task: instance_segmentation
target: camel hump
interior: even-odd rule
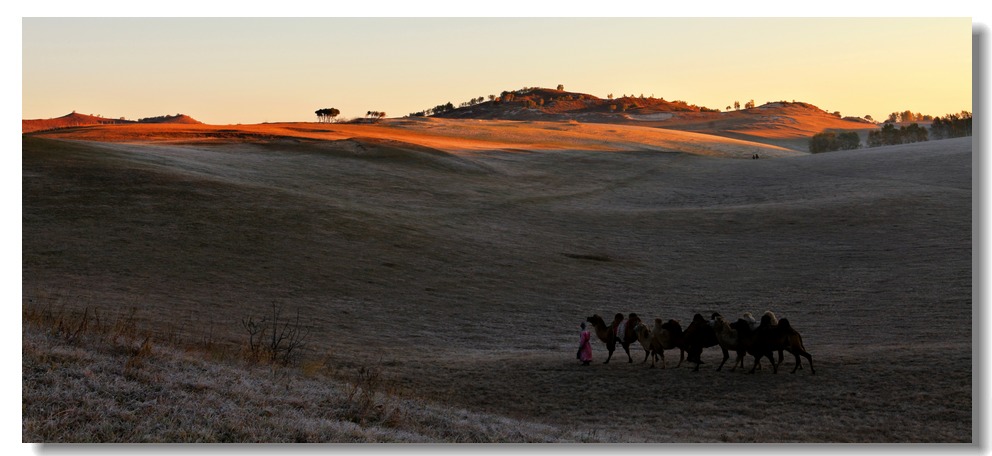
[[[785,331],[791,331],[793,330],[789,321],[787,318],[783,318],[779,320],[778,324],[779,328]]]

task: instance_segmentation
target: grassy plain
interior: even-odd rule
[[[135,434],[112,422],[104,440],[293,440],[741,442],[972,442],[972,144],[969,138],[815,155],[761,143],[648,127],[594,124],[423,119],[389,121],[375,125],[275,124],[243,126],[171,125],[115,125],[24,135],[23,143],[24,441],[79,441],[78,435],[53,432],[102,419],[84,406],[67,404],[47,392],[134,388],[144,399],[115,405],[144,420],[147,400],[160,400],[175,410],[215,405],[210,419],[164,421]],[[694,313],[757,314],[769,309],[791,320],[814,358],[818,374],[778,372],[715,372],[720,350],[706,349],[699,373],[686,368],[647,369],[639,348],[604,365],[605,346],[594,340],[594,364],[583,368],[574,359],[579,323],[592,314],[637,313],[647,320],[675,318],[686,324]],[[310,334],[295,380],[273,380],[280,394],[252,385],[247,396],[205,401],[177,399],[178,391],[226,394],[207,379],[256,377],[260,367],[210,361],[210,352],[235,354],[247,344],[242,318],[265,315],[275,305],[303,317]],[[133,326],[158,341],[143,365],[155,375],[125,377],[124,364],[140,353],[143,338],[70,342],[28,315],[78,315],[85,309],[111,319],[134,311]],[[347,393],[361,369],[374,369],[394,401],[416,401],[403,420],[382,418],[351,434],[331,430],[349,421]],[[253,432],[262,420],[293,420],[297,409],[316,423],[304,434]],[[317,374],[326,379],[325,408],[310,393]],[[205,372],[189,381],[168,377],[190,365]],[[188,363],[175,346],[209,347]],[[175,433],[185,423],[218,428],[191,434]]]

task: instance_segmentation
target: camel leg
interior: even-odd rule
[[[701,350],[697,351],[699,352],[690,353],[689,358],[690,358],[690,362],[695,362],[695,367],[693,370],[694,372],[698,372],[699,366],[703,363],[701,359]]]
[[[719,371],[723,368],[722,367],[729,358],[729,351],[725,348],[721,347],[721,348],[723,355],[723,359],[722,361],[716,370]]]
[[[760,354],[752,354],[755,358],[755,360],[754,364],[752,368],[749,372],[750,374],[754,374],[760,363],[760,360],[762,355]]]
[[[676,367],[680,367],[681,364],[685,358],[685,352],[684,350],[680,348],[680,358],[679,362]]]
[[[768,358],[773,367],[773,373],[777,373],[777,369],[778,365],[776,363],[772,352],[767,352],[766,355]]]
[[[646,363],[647,360],[651,353],[650,350],[645,350],[645,356],[643,362],[642,360],[642,364]]]
[[[787,350],[794,355],[796,365],[793,372],[797,369],[803,369],[799,355],[796,353],[794,349],[791,348]],[[780,365],[781,363],[781,357],[780,359]]]
[[[731,371],[735,371],[738,366],[744,369],[744,361],[745,353],[742,351],[738,350],[737,352],[737,356],[734,367]]]
[[[632,363],[632,358],[630,354],[629,347],[630,346],[626,344],[622,344],[622,348],[623,348],[628,357],[628,363]]]
[[[800,356],[801,355],[807,359],[810,365],[811,371],[811,375],[815,375],[815,371],[813,367],[811,355],[807,352],[798,348],[797,350],[793,351],[796,361],[796,366],[791,373],[795,373],[800,366],[801,361]]]

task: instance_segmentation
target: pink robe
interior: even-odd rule
[[[592,360],[592,348],[590,342],[591,338],[589,330],[585,330],[580,333],[580,360],[584,362]]]

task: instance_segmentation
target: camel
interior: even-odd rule
[[[791,373],[795,373],[797,369],[802,369],[800,356],[805,357],[809,363],[811,375],[815,375],[811,354],[805,349],[800,333],[793,328],[787,318],[783,318],[779,320],[777,327],[781,340],[778,345],[793,354],[795,359],[795,365]],[[781,364],[782,348],[779,348],[779,364]]]
[[[741,319],[745,320],[750,327],[750,331],[754,331],[759,326],[759,322],[756,321],[750,312],[746,312],[742,314]],[[773,326],[778,324],[778,320],[776,316],[772,311],[768,310],[762,316],[762,321],[765,321],[766,317],[768,320],[768,324],[773,325]],[[784,358],[783,350],[779,350],[778,364],[781,364]],[[761,369],[760,361],[757,369]],[[741,362],[741,367],[743,367],[743,359]],[[801,364],[798,369],[802,369]]]
[[[801,367],[801,356],[806,358],[810,365],[811,375],[816,375],[811,356],[804,347],[801,336],[791,325],[787,318],[780,319],[776,325],[771,324],[772,319],[766,314],[762,319],[761,324],[752,332],[746,323],[740,324],[743,320],[739,320],[735,325],[740,337],[744,338],[747,352],[755,357],[755,363],[750,372],[753,373],[758,366],[762,357],[767,357],[773,365],[773,373],[777,373],[778,366],[781,362],[782,351],[788,351],[795,356],[795,364],[792,374]],[[777,365],[772,354],[778,349],[780,355],[780,360]]]
[[[606,325],[605,320],[597,314],[587,318],[587,322],[591,323],[595,331],[598,338],[606,344],[608,352],[608,356],[604,364],[609,363],[618,342],[620,343],[628,357],[628,362],[632,364],[632,358],[629,351],[630,345],[638,340],[636,332],[633,330],[640,321],[636,314],[631,313],[630,317],[626,323],[626,328],[632,328],[629,330],[625,330],[623,339],[619,338],[616,333],[619,325],[623,323],[623,314],[617,313],[611,325]]]
[[[683,332],[680,324],[675,320],[669,320],[663,323],[660,318],[656,318],[654,328],[651,332],[651,352],[656,355],[660,355],[662,368],[666,368],[666,364],[663,351],[677,348],[680,350],[680,359],[676,368],[680,366],[685,357],[685,351],[681,345]],[[655,360],[653,357],[651,368],[655,368]]]
[[[645,351],[645,357],[641,364],[646,363],[649,356],[654,356],[653,361],[657,359],[660,353],[654,353],[652,349],[652,341],[653,337],[652,332],[646,325],[639,321],[634,329],[638,341]]]
[[[632,312],[628,316],[627,321],[622,323],[624,326],[623,337],[618,336],[618,340],[625,349],[634,343],[639,341],[636,329],[638,325],[642,325],[642,321],[637,314]],[[621,316],[621,314],[617,314],[617,318]],[[632,362],[632,360],[628,362]],[[629,350],[628,355],[629,357]]]
[[[609,362],[615,349],[616,339],[610,327],[605,322],[602,317],[595,313],[593,316],[587,318],[587,322],[591,324],[598,338],[605,343],[608,351],[608,357],[604,363],[605,364]]]
[[[719,313],[714,314],[714,331],[719,345],[722,351],[723,357],[722,361],[716,370],[720,371],[725,363],[729,358],[729,351],[734,350],[737,355],[732,371],[736,370],[739,364],[743,368],[744,357],[745,351],[741,349],[742,345],[738,336],[738,330],[733,328]]]
[[[715,332],[713,328],[702,315],[698,313],[694,315],[693,320],[683,333],[683,339],[686,352],[688,352],[688,361],[697,363],[693,371],[698,371],[699,365],[704,363],[701,359],[702,349],[718,345]]]

